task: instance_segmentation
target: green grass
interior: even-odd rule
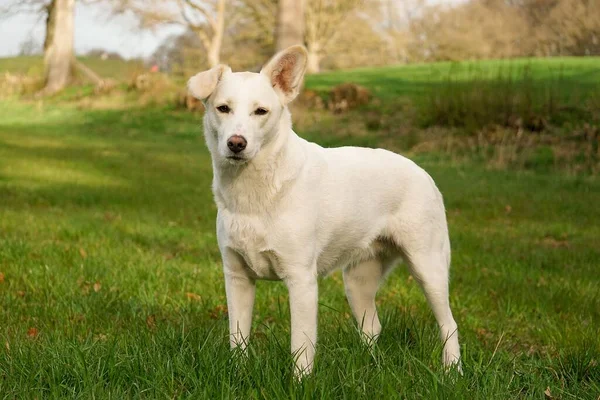
[[[445,197],[453,247],[451,302],[460,329],[465,376],[443,375],[435,321],[417,285],[401,266],[390,278],[377,297],[384,322],[383,335],[372,353],[362,347],[347,305],[339,272],[320,281],[319,342],[315,373],[300,384],[294,384],[289,350],[289,316],[286,289],[281,283],[259,282],[249,357],[245,360],[228,350],[225,294],[214,228],[216,209],[212,202],[210,158],[203,144],[199,116],[162,109],[80,110],[73,107],[3,102],[0,106],[0,302],[0,392],[3,398],[374,398],[436,398],[475,399],[542,398],[547,386],[557,398],[596,399],[600,394],[600,286],[598,238],[600,234],[600,181],[594,177],[508,171],[490,171],[475,163],[451,164],[444,156],[426,155],[417,159],[433,175]],[[339,146],[347,141],[322,135],[320,141]]]
[[[126,81],[131,79],[132,75],[144,69],[143,65],[138,61],[118,60],[110,59],[104,60],[94,57],[78,57],[76,58],[103,78],[110,78],[122,81]],[[17,56],[19,57],[0,58],[0,74],[7,72],[14,74],[25,74],[35,76],[39,76],[43,75],[43,56]]]
[[[389,100],[399,97],[408,97],[422,101],[433,91],[445,86],[449,76],[458,81],[468,82],[475,77],[492,80],[496,78],[499,70],[508,71],[517,75],[526,67],[530,68],[534,80],[540,85],[560,78],[563,93],[586,93],[591,87],[595,88],[600,80],[600,57],[557,57],[551,58],[504,60],[494,60],[471,62],[445,62],[429,64],[415,64],[336,71],[307,76],[306,88],[326,92],[331,86],[346,82],[354,82],[365,86],[372,90],[378,97]],[[142,68],[138,61],[102,60],[95,58],[79,57],[79,59],[101,76],[125,81]],[[42,56],[22,56],[9,58],[0,58],[0,72],[42,74]]]
[[[398,107],[398,103],[408,99],[416,110],[416,124],[422,127],[438,126],[462,129],[464,133],[474,136],[483,130],[497,127],[522,128],[527,131],[543,131],[550,127],[565,128],[568,136],[573,133],[573,125],[581,126],[583,122],[597,124],[600,120],[599,104],[600,98],[600,57],[566,58],[495,60],[471,62],[449,62],[339,71],[308,77],[307,86],[327,97],[330,86],[346,82],[353,82],[367,86],[380,101],[373,109],[389,112]]]
[[[319,91],[327,91],[331,86],[346,82],[354,82],[365,86],[373,91],[378,97],[389,100],[402,96],[406,96],[416,100],[425,100],[430,93],[444,87],[449,77],[456,81],[468,83],[475,77],[485,80],[496,80],[499,70],[518,76],[524,68],[530,68],[533,81],[542,86],[548,82],[556,81],[559,77],[564,93],[587,92],[590,87],[596,88],[600,77],[600,57],[572,58],[566,57],[556,58],[548,58],[505,60],[493,60],[470,62],[444,62],[429,64],[413,64],[372,68],[361,68],[352,70],[336,71],[315,75],[308,76],[306,83],[307,88]]]
[[[424,148],[435,149],[452,157],[476,160],[502,168],[569,171],[573,173],[597,173],[600,169],[598,146],[600,123],[600,57],[527,59],[405,65],[331,72],[307,77],[306,87],[327,98],[332,86],[345,82],[354,82],[365,86],[372,91],[375,98],[358,112],[349,114],[347,125],[340,124],[334,132],[354,131],[351,135],[367,142],[382,141],[388,146],[398,149]],[[361,134],[352,128],[362,124],[364,128]]]

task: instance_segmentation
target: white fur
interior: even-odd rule
[[[289,289],[291,316],[291,350],[296,356],[296,376],[311,372],[317,338],[317,277],[342,267],[348,301],[367,341],[378,338],[381,328],[375,306],[375,294],[384,277],[400,257],[405,260],[415,278],[421,285],[437,320],[444,345],[443,362],[446,367],[459,363],[460,357],[457,328],[448,302],[448,277],[450,261],[450,246],[442,196],[429,175],[410,160],[386,150],[349,147],[326,149],[302,139],[293,132],[287,104],[297,95],[306,64],[306,50],[297,45],[276,55],[260,73],[232,73],[228,67],[220,66],[191,78],[189,86],[191,92],[205,102],[204,130],[214,169],[213,191],[218,208],[217,235],[224,267],[232,347],[246,347],[250,331],[256,279],[283,280]],[[234,160],[226,142],[232,135],[242,135],[247,141],[247,147],[240,155],[244,159]],[[216,109],[226,104],[231,112],[223,113]],[[254,113],[259,107],[269,112],[262,116]]]

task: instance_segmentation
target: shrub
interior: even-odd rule
[[[529,65],[519,69],[509,68],[500,68],[492,74],[474,70],[469,71],[466,78],[454,75],[451,69],[446,79],[439,87],[431,90],[421,111],[421,121],[424,126],[441,126],[463,128],[466,133],[471,135],[484,128],[492,126],[512,127],[529,131],[537,132],[545,130],[551,122],[560,125],[574,119],[583,120],[591,118],[592,108],[576,98],[568,99],[564,90],[565,84],[561,72],[556,76],[542,80],[535,80]]]

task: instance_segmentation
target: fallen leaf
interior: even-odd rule
[[[267,338],[267,336],[264,332],[258,331],[254,333],[254,339],[257,340],[263,340]]]
[[[89,282],[83,282],[81,285],[81,291],[83,295],[88,295],[90,291],[91,286]]]
[[[116,214],[116,215],[110,212],[105,212],[104,217],[105,220],[109,222],[116,220],[120,220],[120,215]]]
[[[186,295],[186,297],[190,300],[199,301],[201,300],[201,296],[197,294],[191,292],[187,292]]]
[[[24,297],[26,294],[26,292],[24,291],[19,290],[21,291],[17,291],[17,295],[20,297]]]
[[[103,341],[102,342],[106,341],[108,337],[107,336],[106,334],[99,334],[95,336],[95,339],[99,341]]]
[[[227,306],[220,304],[221,305],[217,305],[214,309],[209,311],[209,315],[211,319],[217,319],[221,318],[227,314]]]
[[[548,386],[544,392],[545,398],[548,400],[553,400],[555,399],[552,395],[549,387]]]
[[[5,347],[8,352],[10,352],[10,345],[8,341],[5,341]]]
[[[0,272],[0,283],[3,283],[5,279],[5,277],[4,273]]]
[[[33,327],[32,327],[28,329],[27,335],[28,337],[34,339],[32,338],[36,338],[39,334],[39,330],[37,328]]]
[[[537,287],[542,287],[547,286],[548,282],[547,281],[544,277],[540,277],[537,283]]]
[[[156,328],[156,319],[155,315],[151,314],[146,319],[146,324],[149,329],[151,329],[151,330]]]
[[[83,314],[74,314],[70,319],[71,322],[75,323],[85,321],[85,315]]]
[[[94,293],[95,292],[99,292],[101,288],[101,283],[97,281],[96,281],[93,286]]]
[[[568,248],[569,246],[569,241],[564,239],[558,239],[548,236],[542,240],[542,244],[554,248]]]
[[[83,259],[87,258],[87,254],[85,250],[83,248],[79,248],[79,253]]]

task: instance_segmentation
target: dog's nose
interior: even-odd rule
[[[238,135],[234,135],[229,138],[227,142],[228,147],[232,152],[237,154],[245,149],[247,145],[247,143],[246,139],[242,136]]]

